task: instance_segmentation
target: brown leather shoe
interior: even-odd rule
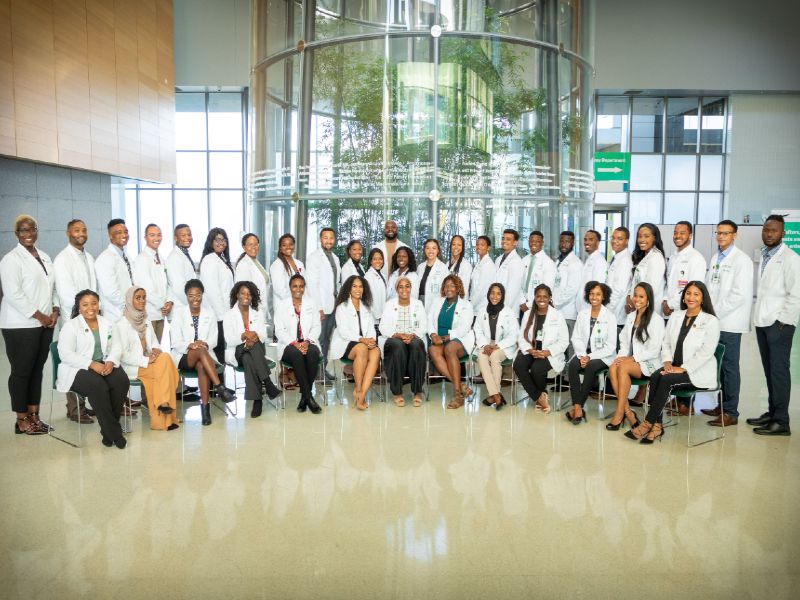
[[[712,426],[719,427],[723,425],[726,427],[737,425],[738,421],[738,418],[726,414],[718,417],[714,420],[708,421],[708,425]]]
[[[82,424],[90,424],[94,423],[94,419],[85,413],[81,413],[80,416],[74,414],[69,417],[71,421],[75,422],[79,422]]]
[[[690,414],[690,410],[688,405],[679,402],[678,405],[678,409],[677,414],[681,416],[687,416]]]
[[[720,406],[719,405],[712,409],[701,409],[702,414],[709,416],[718,417],[722,414]]]

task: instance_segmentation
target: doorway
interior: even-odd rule
[[[610,240],[613,230],[623,225],[624,221],[624,211],[617,209],[599,209],[595,208],[593,215],[593,228],[602,234],[602,239],[600,245],[600,249],[607,261],[610,261],[613,253],[610,243]]]

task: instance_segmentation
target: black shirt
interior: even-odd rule
[[[425,265],[424,273],[420,281],[419,293],[418,294],[419,300],[424,302],[426,285],[426,281],[430,273],[432,266]]]
[[[534,321],[533,333],[534,347],[537,350],[543,350],[542,344],[542,340],[538,339],[539,335],[539,332],[543,330],[543,327],[546,320],[547,315],[546,313],[542,315],[536,314]]]
[[[696,317],[690,317],[687,315],[684,320],[680,330],[673,357],[672,365],[678,367],[682,366],[683,360],[683,345],[686,338],[695,321]]]

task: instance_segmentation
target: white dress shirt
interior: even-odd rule
[[[632,355],[645,377],[651,376],[653,372],[663,366],[661,359],[661,349],[665,331],[664,321],[654,311],[647,329],[647,337],[645,342],[640,342],[636,334],[630,342],[637,313],[635,311],[630,313],[625,317],[623,330],[620,334],[620,345],[618,356],[622,357],[631,355],[632,346]]]
[[[627,296],[629,291],[633,267],[631,254],[628,248],[626,248],[615,254],[611,262],[608,267],[606,282],[612,290],[612,294],[609,302],[607,306],[615,315],[618,324],[623,323],[627,314],[625,310]]]
[[[173,314],[177,308],[187,306],[187,301],[184,288],[186,283],[191,279],[198,278],[197,268],[193,261],[188,258],[178,246],[175,246],[166,259],[166,268],[168,283],[168,296],[174,303]]]
[[[575,320],[577,315],[576,296],[580,287],[583,265],[582,261],[574,252],[570,252],[560,263],[556,260],[556,275],[554,283],[552,300],[554,305],[561,313],[566,320]]]
[[[726,255],[720,259],[720,253],[716,252],[712,257],[706,277],[706,283],[715,313],[720,322],[721,331],[733,333],[746,333],[750,331],[753,296],[754,266],[752,259],[732,244]]]
[[[552,353],[548,358],[552,370],[559,374],[564,368],[566,360],[565,354],[570,342],[567,324],[561,312],[551,306],[547,312],[546,318],[542,328],[542,349]],[[518,345],[520,353],[526,353],[533,348],[533,344],[525,339],[525,328],[529,319],[533,313],[529,311],[525,316],[519,330]],[[533,336],[533,323],[528,333]]]
[[[522,260],[516,249],[512,249],[503,261],[503,253],[495,259],[495,264],[496,270],[495,281],[503,285],[505,289],[505,304],[510,307],[514,307],[518,308],[521,303],[523,279],[522,280],[523,267]]]
[[[321,247],[307,255],[306,268],[307,292],[326,315],[333,313],[337,293],[341,285],[341,268],[338,257],[332,252],[330,253],[335,269],[335,275],[327,255]]]
[[[88,369],[91,364],[95,348],[95,341],[93,333],[82,316],[80,315],[67,321],[61,330],[58,342],[58,350],[60,361],[57,372],[56,390],[63,393],[70,391],[76,375],[81,370]],[[108,320],[101,315],[97,316],[100,342],[103,355],[103,361],[112,361],[116,367],[120,365],[120,358],[112,341],[113,336],[112,326]]]
[[[177,368],[181,359],[188,351],[188,345],[195,341],[195,333],[189,305],[174,308],[170,325],[171,353],[172,360]],[[203,341],[208,345],[211,358],[216,361],[216,357],[212,350],[218,344],[218,333],[217,318],[214,312],[208,307],[201,307],[198,318],[197,341]]]
[[[669,260],[667,286],[665,298],[671,310],[676,310],[680,308],[680,301],[683,290],[690,281],[704,281],[706,274],[706,261],[702,254],[690,245],[679,252],[672,255]]]
[[[554,261],[542,250],[537,253],[528,255],[522,259],[523,266],[522,279],[522,294],[520,303],[525,302],[530,309],[533,305],[535,287],[543,283],[553,289],[556,276],[556,266]]]
[[[137,287],[145,288],[147,298],[146,309],[148,319],[156,321],[164,319],[161,310],[165,303],[173,299],[169,296],[167,276],[165,265],[159,254],[157,263],[157,252],[146,245],[133,263],[134,280]]]
[[[363,303],[357,312],[350,297],[346,302],[338,305],[335,310],[335,320],[336,326],[332,335],[330,346],[329,355],[333,360],[342,358],[348,344],[352,341],[358,342],[360,337],[376,339],[376,335],[372,313]]]
[[[687,371],[692,385],[701,388],[711,388],[717,385],[717,368],[714,354],[719,341],[719,323],[718,318],[702,311],[697,316],[683,343],[683,361],[681,366]],[[679,310],[672,313],[667,324],[662,349],[662,363],[672,361],[682,325],[686,314],[686,310]]]
[[[60,319],[62,327],[70,320],[75,298],[78,292],[87,289],[97,292],[97,282],[95,272],[95,260],[88,252],[79,250],[69,243],[56,257],[53,262],[55,281],[56,294],[60,311]]]
[[[577,313],[585,309],[590,306],[584,299],[585,285],[591,281],[597,281],[605,284],[608,270],[608,264],[600,250],[596,250],[589,255],[583,264],[581,275],[580,284],[575,297],[576,309]]]
[[[653,289],[655,312],[663,318],[662,303],[664,297],[666,264],[663,254],[654,247],[642,258],[639,264],[634,267],[629,290],[627,295],[632,296],[635,286],[642,282],[650,284]]]
[[[283,262],[277,257],[269,267],[269,273],[272,287],[273,309],[281,301],[291,298],[289,283],[291,276],[296,273],[286,273]],[[314,285],[307,275],[304,264],[295,257],[294,261],[297,269],[297,273],[303,275],[305,280],[305,295],[310,297],[310,287]],[[317,314],[318,319],[320,314]]]
[[[282,357],[285,348],[297,339],[297,330],[298,318],[291,297],[279,302],[275,307],[275,336],[277,340],[277,357]],[[321,330],[321,323],[318,308],[308,296],[304,296],[300,308],[299,322],[302,330],[303,338],[319,348],[319,337]]]
[[[55,282],[54,267],[48,255],[37,248],[38,254],[45,268],[20,243],[0,260],[0,281],[2,285],[3,297],[0,306],[0,329],[16,329],[41,327],[40,322],[32,316],[37,310],[46,315],[51,315],[54,307],[58,305],[58,299],[55,293]]]
[[[800,257],[785,244],[781,244],[781,248],[767,263],[762,271],[763,255],[759,264],[759,283],[753,318],[753,322],[756,327],[767,327],[778,321],[785,324],[796,326],[800,315]]]
[[[218,319],[222,320],[224,316],[230,309],[230,296],[234,283],[234,273],[228,267],[220,256],[212,252],[202,258],[200,265],[200,274],[204,287],[203,304],[211,308]]]
[[[137,378],[139,368],[147,368],[149,364],[149,357],[144,355],[144,351],[138,334],[128,320],[123,317],[113,326],[112,341],[112,354],[119,357],[120,365],[131,380]],[[149,349],[161,349],[150,320],[146,324],[145,338]]]
[[[518,307],[504,306],[498,315],[495,330],[495,344],[504,352],[506,359],[513,359],[517,350],[517,341],[519,336]],[[489,316],[486,308],[482,308],[478,314],[473,327],[475,336],[475,350],[476,354],[492,341]]]
[[[451,340],[459,339],[468,355],[471,353],[474,347],[475,338],[472,326],[474,315],[471,303],[465,299],[458,298],[455,307],[449,310],[455,310],[451,327],[447,334]],[[439,314],[446,298],[440,296],[431,306],[428,312],[428,331],[429,335],[438,334],[438,322]]]
[[[577,315],[572,338],[573,349],[577,357],[588,356],[590,360],[601,360],[609,366],[616,356],[617,340],[617,322],[612,312],[605,306],[601,306],[594,328],[591,328],[591,307],[584,309]],[[591,351],[587,354],[588,343],[591,343]]]
[[[236,347],[243,343],[241,337],[245,331],[245,327],[241,312],[237,304],[227,311],[223,318],[223,328],[225,340],[225,359],[226,363],[233,366],[237,365],[235,354]],[[248,312],[248,328],[257,334],[260,341],[266,344],[266,321],[263,314],[259,309],[255,309],[250,306]]]
[[[103,314],[110,322],[115,323],[121,318],[125,302],[125,295],[128,289],[134,285],[132,277],[132,265],[129,258],[131,273],[123,259],[124,250],[110,243],[106,249],[95,259],[95,267],[96,277],[100,299],[100,307]]]
[[[481,258],[472,271],[471,279],[469,287],[469,299],[473,306],[475,314],[488,303],[487,296],[490,285],[496,281],[496,267],[488,253]]]

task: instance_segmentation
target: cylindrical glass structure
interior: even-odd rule
[[[258,0],[254,1],[252,101],[251,204],[253,229],[261,236],[265,260],[275,257],[277,239],[285,230],[298,233],[298,255],[316,246],[318,229],[332,225],[342,240],[359,239],[368,247],[382,239],[382,223],[390,217],[398,222],[401,237],[417,251],[428,236],[445,241],[457,233],[465,236],[471,253],[476,236],[488,233],[497,244],[503,228],[544,231],[550,251],[556,249],[560,229],[582,230],[590,226],[593,191],[591,175],[593,0],[315,0]]]

